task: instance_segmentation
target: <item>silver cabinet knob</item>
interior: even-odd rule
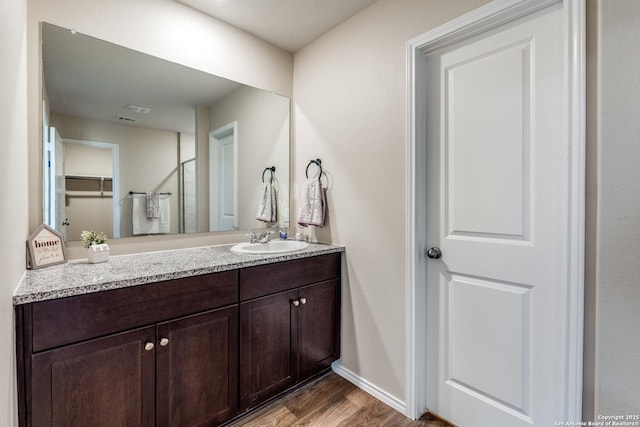
[[[144,347],[146,351],[150,351],[154,349],[154,344],[151,342],[147,342]]]
[[[442,252],[440,248],[434,246],[427,250],[427,256],[432,259],[437,259],[441,258],[442,254]]]
[[[306,298],[302,297],[304,298],[300,298],[300,303],[304,305],[304,304],[308,303],[307,302]]]
[[[163,346],[163,347],[168,345],[169,341],[169,339],[167,338],[162,338],[160,341],[160,345]]]
[[[294,300],[293,299],[292,304],[296,307],[300,305],[300,301],[298,300]]]

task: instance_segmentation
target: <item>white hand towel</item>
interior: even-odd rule
[[[133,201],[132,217],[133,227],[133,235],[150,234],[166,234],[170,233],[170,196],[166,195],[160,195],[159,202],[160,218],[151,219],[147,218],[146,195],[137,195],[133,194]]]
[[[300,215],[298,220],[298,224],[305,227],[311,225],[319,227],[323,227],[325,221],[326,203],[326,198],[325,189],[323,188],[319,177],[313,178],[307,180],[304,187]]]
[[[258,209],[256,216],[257,220],[269,223],[273,223],[277,221],[277,201],[276,192],[271,180],[264,183],[263,184],[260,197]]]

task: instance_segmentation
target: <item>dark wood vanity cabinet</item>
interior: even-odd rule
[[[339,356],[340,288],[340,257],[338,253],[230,271],[20,305],[16,306],[19,402],[20,426],[217,426],[283,391],[328,368]]]
[[[310,377],[328,368],[339,357],[340,305],[340,254],[331,254],[305,260],[291,261],[281,264],[273,264],[249,268],[241,270],[240,340],[240,410],[252,407]]]
[[[237,307],[229,307],[141,329],[130,331],[35,354],[32,359],[32,408],[33,426],[174,426],[217,425],[233,417],[237,411]]]
[[[238,295],[237,270],[146,285],[17,306],[18,340],[18,353],[23,355],[19,368],[24,374],[20,383],[20,423],[27,426],[165,426],[218,425],[236,415],[238,410]]]

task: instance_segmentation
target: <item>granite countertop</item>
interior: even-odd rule
[[[344,246],[323,244],[310,244],[308,248],[296,252],[262,255],[233,253],[229,250],[233,245],[212,246],[116,256],[111,256],[108,262],[90,265],[86,260],[77,260],[36,270],[28,270],[14,293],[13,304],[17,305],[150,283],[278,262],[344,251]]]

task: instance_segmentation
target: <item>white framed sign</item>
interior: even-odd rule
[[[63,236],[58,232],[43,223],[30,235],[27,241],[27,268],[36,269],[48,266],[67,262],[66,251]]]

